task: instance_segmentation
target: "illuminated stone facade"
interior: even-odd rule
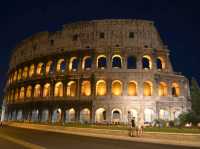
[[[16,46],[12,53],[8,75],[8,80],[5,89],[6,113],[8,120],[19,120],[46,122],[76,122],[99,123],[126,123],[130,117],[142,118],[146,122],[153,122],[154,119],[174,120],[181,113],[190,109],[190,101],[189,84],[187,78],[174,72],[169,57],[169,51],[162,41],[152,21],[134,20],[109,19],[107,20],[99,20],[80,22],[64,25],[62,30],[54,33],[44,32],[36,34],[31,37],[26,39]]]

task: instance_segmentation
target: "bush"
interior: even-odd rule
[[[193,125],[197,125],[198,122],[200,122],[200,117],[199,116],[194,113],[196,112],[191,111],[190,112],[184,113],[182,113],[179,117],[181,127],[182,126],[183,126],[187,123],[192,123]]]

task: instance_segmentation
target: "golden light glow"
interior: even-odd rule
[[[72,97],[76,96],[76,82],[74,81],[70,81],[67,85],[67,96],[71,96]]]
[[[15,100],[19,99],[18,98],[19,92],[18,94],[18,89],[16,89],[15,92]]]
[[[25,91],[24,87],[21,87],[20,92],[19,98],[22,99],[25,97]]]
[[[159,96],[167,96],[168,94],[168,88],[166,83],[164,82],[160,82],[159,87],[159,88],[158,92]]]
[[[29,72],[29,77],[32,77],[35,71],[35,67],[33,63],[30,67]]]
[[[36,71],[37,75],[41,75],[42,73],[42,68],[44,64],[43,63],[39,63],[37,66],[37,70]]]
[[[162,69],[165,69],[166,65],[166,64],[163,58],[161,57],[156,58],[159,59],[161,61]]]
[[[17,71],[15,71],[13,79],[15,82],[17,79]]]
[[[91,85],[90,81],[83,81],[82,83],[81,90],[81,94],[84,96],[90,96],[91,94]]]
[[[22,75],[22,70],[20,68],[18,71],[18,75],[17,79],[20,80]]]
[[[106,110],[104,108],[100,108],[96,110],[95,115],[95,122],[102,122],[106,120]]]
[[[73,69],[73,63],[75,59],[76,61],[77,57],[72,57],[70,58],[69,67],[69,71],[75,71],[77,70]]]
[[[83,59],[82,64],[82,70],[83,70],[87,69],[85,68],[86,60],[92,57],[88,56],[85,56]]]
[[[149,64],[149,69],[152,69],[152,61],[150,56],[149,55],[145,55],[142,57],[148,59],[149,63],[148,66]]]
[[[66,60],[62,59],[59,59],[57,63],[56,71],[59,72],[61,71],[61,64]]]
[[[50,85],[51,84],[47,83],[44,85],[43,92],[43,97],[49,97],[50,95]]]
[[[130,81],[128,85],[128,95],[131,96],[136,96],[137,94],[137,85],[135,81]]]
[[[106,58],[106,56],[104,55],[100,55],[97,57],[96,66],[98,68],[104,69],[106,67],[100,67],[99,65],[99,61],[103,58],[107,59]],[[105,65],[106,65],[106,64],[105,63]]]
[[[150,81],[146,81],[145,83],[144,81],[143,88],[143,95],[146,96],[152,96],[152,83]]]
[[[172,82],[172,96],[178,97],[179,95],[180,97],[180,89],[179,84],[174,82],[173,84]]]
[[[51,66],[53,62],[52,61],[48,61],[46,65],[46,74],[49,74]]]
[[[34,97],[40,97],[41,93],[41,88],[40,84],[36,84],[34,88]]]
[[[106,94],[106,82],[103,80],[99,80],[96,84],[96,95],[99,96],[105,96]]]
[[[23,72],[23,77],[25,80],[28,76],[28,67],[24,67]]]
[[[63,83],[61,82],[57,82],[55,85],[54,92],[54,96],[62,97],[63,95]]]
[[[29,98],[31,97],[32,91],[32,86],[28,86],[26,92],[26,97]]]
[[[121,81],[117,80],[116,80],[112,82],[112,94],[116,96],[121,96],[122,92],[122,85]]]

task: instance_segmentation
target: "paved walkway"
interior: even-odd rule
[[[128,130],[116,130],[104,129],[86,128],[68,127],[60,126],[46,125],[38,124],[18,123],[12,122],[7,124],[10,126],[37,130],[38,130],[63,133],[70,134],[86,136],[102,138],[105,138],[119,140],[133,141],[140,142],[154,143],[159,144],[168,144],[185,146],[200,147],[200,134],[189,134],[167,133],[151,132],[147,132],[141,137],[129,137],[128,134]]]

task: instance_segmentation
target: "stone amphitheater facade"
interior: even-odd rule
[[[174,120],[181,113],[190,109],[190,102],[189,83],[186,77],[180,74],[174,72],[170,60],[168,47],[164,45],[158,32],[153,22],[145,20],[121,19],[108,19],[106,20],[98,20],[78,22],[64,25],[62,30],[53,33],[45,32],[38,33],[24,40],[13,49],[8,72],[8,80],[5,87],[6,117],[9,120],[41,122],[70,122],[93,123],[127,123],[131,117],[135,117],[148,123],[152,123],[155,119]]]

